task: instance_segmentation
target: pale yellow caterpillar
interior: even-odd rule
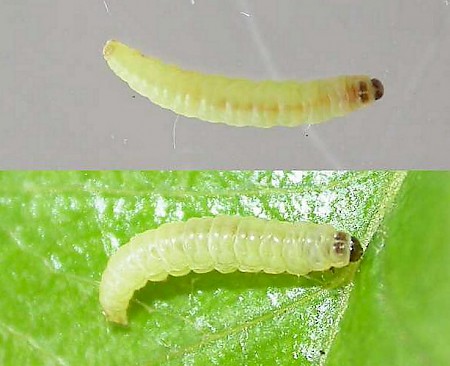
[[[108,320],[116,323],[127,324],[126,310],[134,292],[145,285],[149,281],[163,281],[169,276],[183,276],[191,271],[202,273],[216,270],[222,273],[229,273],[238,270],[244,272],[262,272],[276,274],[285,272],[296,275],[304,275],[311,272],[343,267],[359,259],[362,254],[362,247],[357,239],[344,232],[335,230],[331,225],[301,222],[294,223],[248,217],[226,216],[192,218],[185,222],[166,223],[156,229],[149,230],[136,236],[128,243],[122,246],[109,260],[100,284],[100,302]]]
[[[382,97],[384,92],[382,83],[376,79],[371,79],[367,76],[345,76],[301,83],[293,81],[256,81],[229,78],[217,75],[209,75],[183,70],[173,65],[168,65],[157,59],[144,56],[139,52],[117,41],[112,40],[107,42],[104,48],[104,56],[109,66],[116,75],[129,84],[132,89],[150,99],[153,103],[182,115],[216,123],[223,123],[234,126],[249,126],[265,128],[276,126],[294,127],[303,124],[314,124],[345,115],[357,109],[371,104]]]

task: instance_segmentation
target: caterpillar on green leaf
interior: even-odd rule
[[[330,225],[301,222],[295,223],[261,219],[253,217],[219,216],[215,217],[192,218],[184,222],[176,222],[163,224],[158,228],[146,231],[132,238],[130,242],[121,247],[112,255],[102,276],[100,287],[100,302],[108,320],[121,324],[127,324],[126,310],[134,292],[143,287],[149,281],[163,281],[169,276],[183,276],[190,272],[203,273],[216,270],[222,273],[230,273],[238,270],[244,272],[264,272],[270,274],[288,273],[301,276],[313,271],[324,271],[333,267],[340,268],[359,260],[363,252],[361,245],[356,238],[342,231],[338,231]]]

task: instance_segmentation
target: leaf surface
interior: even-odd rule
[[[405,174],[396,172],[207,172],[7,172],[0,175],[1,296],[0,301],[0,364],[35,364],[58,365],[93,364],[177,365],[242,364],[319,364],[325,362],[339,329],[340,321],[346,312],[356,266],[299,278],[295,276],[236,273],[224,275],[215,272],[171,278],[162,283],[150,283],[135,295],[128,312],[130,325],[124,328],[107,323],[102,314],[98,299],[98,284],[109,256],[134,235],[167,222],[220,214],[247,215],[291,221],[327,222],[358,237],[364,245],[368,244],[395,198]],[[371,246],[363,261],[365,270],[378,267],[376,246]],[[334,345],[332,358],[340,360],[342,347]],[[367,281],[361,272],[357,277],[357,288]],[[421,273],[431,265],[426,265],[417,269]],[[339,334],[338,342],[349,342]],[[400,287],[398,295],[405,295]],[[345,317],[344,324],[351,322]]]

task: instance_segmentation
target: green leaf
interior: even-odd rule
[[[130,326],[125,328],[106,323],[98,299],[98,283],[110,255],[134,235],[167,222],[220,214],[248,215],[292,221],[304,220],[330,223],[359,237],[364,245],[368,244],[395,198],[405,174],[393,172],[261,172],[9,172],[0,174],[0,235],[1,243],[0,266],[0,365],[24,365],[133,364],[137,365],[284,364],[319,364],[327,361],[329,349],[339,334],[331,356],[336,360],[356,342],[349,330],[338,332],[341,319],[348,325],[350,312],[356,313],[352,279],[358,267],[354,265],[334,272],[316,273],[307,278],[293,276],[237,273],[225,275],[214,272],[167,279],[165,283],[150,283],[135,295],[128,311]],[[379,267],[377,246],[371,244],[368,255],[363,258],[364,271]],[[377,287],[378,276],[370,284],[361,271],[356,280],[357,291],[362,286]],[[436,258],[419,258],[428,261],[413,274],[415,280],[431,267]],[[394,254],[393,265],[403,256],[399,243]],[[438,286],[443,277],[432,278],[432,283]],[[368,335],[356,334],[358,340]],[[411,273],[411,269],[403,264],[403,268]],[[350,294],[352,302],[347,310]]]
[[[411,172],[405,181],[394,210],[389,214],[365,255],[360,270],[355,279],[355,284],[344,319],[341,324],[341,330],[335,341],[329,359],[329,365],[444,365],[449,363],[450,321],[448,314],[450,307],[450,172]]]

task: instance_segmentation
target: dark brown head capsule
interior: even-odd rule
[[[373,79],[371,79],[372,85],[374,89],[374,96],[375,100],[378,100],[382,98],[384,94],[384,87],[381,81],[375,78]]]
[[[361,245],[358,239],[352,236],[351,238],[350,249],[350,262],[354,262],[358,261],[361,257],[363,253],[363,250]]]

